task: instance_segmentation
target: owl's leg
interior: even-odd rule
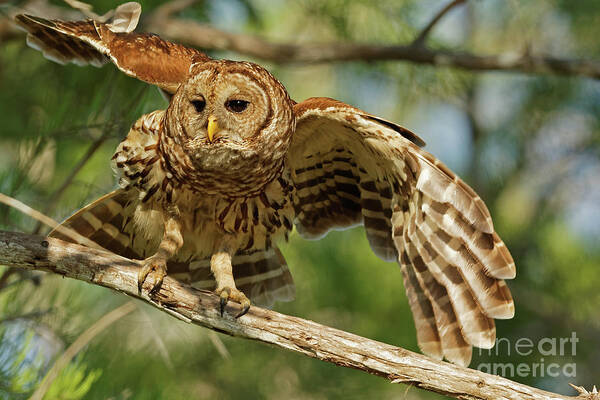
[[[172,207],[163,214],[164,222],[164,233],[158,249],[156,253],[142,261],[142,268],[138,276],[138,288],[141,293],[144,282],[150,277],[151,283],[150,293],[159,289],[167,272],[167,261],[176,254],[183,244],[182,227],[180,215],[176,207]]]
[[[238,318],[247,313],[250,307],[250,301],[244,294],[236,288],[232,272],[231,254],[227,251],[220,251],[213,254],[211,258],[210,266],[217,283],[217,287],[215,293],[220,296],[220,312],[222,317],[226,303],[230,300],[240,303],[242,307],[242,311],[235,317]]]

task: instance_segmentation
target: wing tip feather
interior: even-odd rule
[[[461,366],[466,367],[470,364],[472,357],[472,346],[465,347],[449,348],[444,349],[444,355],[447,360],[453,363]]]
[[[418,346],[421,351],[425,354],[435,359],[439,360],[443,360],[443,351],[440,340],[436,341],[418,342]]]

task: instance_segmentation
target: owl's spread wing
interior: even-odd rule
[[[465,365],[470,362],[473,347],[492,348],[495,340],[494,318],[505,319],[514,316],[514,307],[510,292],[504,281],[515,276],[515,265],[509,252],[494,230],[489,212],[475,192],[438,160],[417,146],[423,143],[417,136],[402,128],[335,100],[324,98],[312,98],[295,105],[297,125],[287,159],[295,187],[296,226],[301,235],[311,238],[322,236],[330,229],[343,228],[362,223],[373,251],[384,260],[399,261],[403,275],[405,287],[416,325],[419,347],[427,354]]]
[[[32,47],[42,52],[47,59],[63,64],[71,62],[81,65],[100,66],[109,61],[113,62],[121,71],[130,76],[157,86],[170,94],[174,93],[179,85],[186,79],[191,64],[209,60],[209,57],[197,50],[164,40],[155,35],[121,32],[118,26],[91,20],[70,22],[57,20],[48,20],[30,15],[20,14],[15,17],[16,23],[28,32],[27,43]]]

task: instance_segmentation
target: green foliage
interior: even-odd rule
[[[20,342],[15,343],[11,338],[7,338],[6,329],[0,330],[0,342],[2,345],[2,351],[0,354],[0,397],[3,399],[9,399],[11,395],[23,398],[33,389],[38,377],[38,369],[35,364],[39,364],[40,358],[38,357],[33,362],[29,358],[29,349],[33,335],[31,332],[23,337]]]
[[[92,386],[100,377],[103,372],[99,369],[88,371],[86,365],[78,361],[70,363],[66,366],[58,377],[54,381],[46,393],[44,400],[72,400],[85,399]]]
[[[25,399],[30,397],[44,376],[48,368],[48,360],[44,355],[44,348],[43,337],[39,336],[34,330],[20,324],[4,327],[0,331],[0,399],[4,400],[15,399]],[[80,361],[84,357],[83,353],[79,359],[68,364],[56,378],[44,396],[44,400],[74,400],[85,399],[93,384],[101,375],[101,369],[88,370],[87,366]],[[19,331],[19,336],[15,335],[15,331]]]

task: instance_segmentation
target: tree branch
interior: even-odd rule
[[[208,50],[227,50],[268,61],[284,64],[289,63],[304,64],[355,61],[405,61],[413,63],[457,68],[475,72],[492,71],[520,72],[530,74],[550,74],[570,76],[579,76],[600,79],[600,60],[560,58],[545,56],[535,56],[528,53],[509,53],[494,55],[479,55],[467,52],[444,50],[434,50],[422,45],[409,44],[405,45],[385,45],[348,43],[310,44],[274,43],[256,36],[226,32],[191,20],[173,17],[172,14],[191,4],[194,0],[176,0],[158,8],[155,13],[147,14],[141,30],[153,32],[171,40]],[[23,34],[10,22],[0,21],[0,37],[0,41],[11,39]],[[36,14],[46,17],[71,19],[72,10],[65,10],[65,17],[56,16],[58,7],[53,7],[48,15],[41,11]],[[438,21],[445,13],[444,8],[438,15]],[[435,18],[430,23],[432,28],[436,22]],[[427,36],[426,28],[421,34]],[[37,13],[29,9],[28,13]]]
[[[467,0],[453,0],[438,12],[415,39],[412,44],[414,46],[422,46],[425,42],[429,34],[434,27],[452,8],[465,2]]]
[[[204,49],[232,51],[269,61],[280,63],[321,63],[339,61],[406,61],[419,64],[452,67],[473,71],[506,71],[533,74],[576,75],[600,79],[600,61],[536,56],[529,54],[476,55],[471,53],[445,50],[433,50],[423,46],[405,45],[389,46],[339,43],[329,44],[294,44],[274,43],[255,36],[231,33],[192,21],[176,18],[159,19],[150,17],[144,28],[169,39]]]
[[[353,368],[388,379],[394,383],[405,383],[435,392],[461,399],[564,399],[574,398],[544,391],[489,374],[440,361],[396,347],[355,335],[306,320],[251,306],[249,313],[238,319],[232,318],[241,310],[238,304],[228,304],[223,318],[219,313],[219,297],[210,292],[194,289],[167,276],[160,290],[150,297],[145,291],[139,295],[137,287],[137,274],[140,263],[105,251],[68,243],[55,239],[19,233],[0,231],[0,263],[15,267],[47,271],[106,287],[143,300],[180,319],[229,335],[263,342],[341,366]]]

